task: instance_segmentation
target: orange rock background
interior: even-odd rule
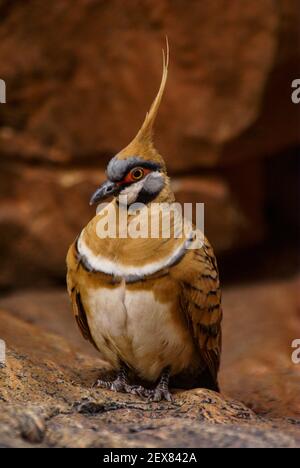
[[[61,0],[48,3],[38,0],[19,2],[0,0],[0,78],[6,81],[8,103],[0,105],[0,307],[6,311],[5,315],[49,330],[52,314],[56,325],[51,331],[73,342],[74,334],[65,331],[74,325],[66,321],[70,312],[64,294],[65,256],[68,246],[94,212],[88,205],[89,196],[103,179],[106,163],[135,135],[156,92],[161,75],[161,52],[167,34],[170,45],[170,67],[168,84],[156,126],[156,145],[166,160],[178,201],[205,202],[205,231],[217,251],[224,290],[224,352],[222,378],[224,391],[243,402],[262,415],[300,420],[298,391],[300,367],[291,363],[291,340],[300,337],[300,322],[297,280],[299,276],[300,195],[299,190],[300,106],[291,102],[291,82],[300,76],[300,10],[298,0],[204,0],[187,2],[183,0],[109,0]],[[0,322],[0,335],[23,353],[23,345],[14,341]]]

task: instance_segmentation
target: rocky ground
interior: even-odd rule
[[[222,395],[202,389],[176,392],[174,403],[148,403],[137,397],[92,388],[92,384],[106,366],[92,349],[81,337],[74,324],[65,292],[61,290],[33,291],[22,292],[0,299],[1,338],[7,343],[7,366],[0,370],[0,446],[37,447],[227,447],[300,447],[300,401],[299,397],[300,367],[291,363],[291,343],[300,333],[299,306],[296,301],[297,279],[293,281],[227,288],[224,293],[224,351],[221,377]]]

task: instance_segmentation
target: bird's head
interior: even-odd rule
[[[112,196],[117,198],[121,195],[127,196],[127,204],[129,205],[136,202],[147,203],[157,199],[162,192],[169,193],[169,180],[167,175],[165,162],[162,157],[155,148],[153,142],[153,126],[161,102],[167,79],[169,55],[168,43],[166,56],[163,50],[163,72],[160,87],[156,97],[150,109],[146,116],[142,126],[131,143],[111,159],[107,167],[107,180],[96,190],[91,199],[91,204],[99,203]]]

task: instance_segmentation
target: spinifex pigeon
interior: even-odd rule
[[[181,388],[204,387],[218,391],[218,376],[221,348],[221,325],[222,317],[220,285],[216,261],[212,248],[204,236],[202,244],[197,247],[198,238],[192,224],[190,231],[179,237],[174,235],[176,221],[170,216],[173,230],[169,238],[164,236],[133,238],[116,229],[116,236],[107,237],[99,235],[99,224],[106,208],[102,208],[83,230],[70,248],[67,259],[68,272],[67,281],[75,317],[83,336],[91,342],[116,373],[116,380],[98,380],[97,385],[117,391],[139,394],[157,402],[163,399],[172,400],[168,385]],[[107,169],[107,179],[93,195],[90,203],[99,203],[112,196],[109,207],[118,214],[115,218],[117,229],[122,210],[126,211],[128,225],[135,221],[136,212],[133,208],[140,202],[148,209],[161,203],[172,205],[175,201],[163,158],[153,146],[153,125],[160,105],[167,79],[169,50],[163,57],[163,73],[159,91],[141,128],[131,143],[110,160]],[[121,201],[126,197],[127,205]]]

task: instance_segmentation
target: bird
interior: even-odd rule
[[[101,388],[138,395],[154,402],[174,400],[171,388],[206,388],[220,393],[218,380],[222,343],[222,312],[220,280],[216,258],[212,246],[201,231],[201,243],[196,244],[195,238],[199,232],[195,226],[182,238],[171,235],[166,238],[161,236],[131,237],[118,232],[115,236],[99,236],[98,228],[105,211],[111,208],[121,210],[116,218],[117,225],[122,214],[127,214],[126,226],[136,219],[136,211],[131,209],[139,203],[148,209],[161,204],[171,207],[175,199],[165,161],[154,145],[154,125],[166,86],[169,64],[169,44],[163,55],[163,69],[159,90],[141,127],[132,141],[109,161],[106,171],[107,180],[100,185],[92,196],[90,203],[99,205],[96,214],[82,230],[70,247],[67,256],[67,286],[75,318],[83,337],[95,347],[105,361],[109,363],[114,374],[112,378],[102,377],[94,384]],[[127,204],[121,202],[126,196]]]

